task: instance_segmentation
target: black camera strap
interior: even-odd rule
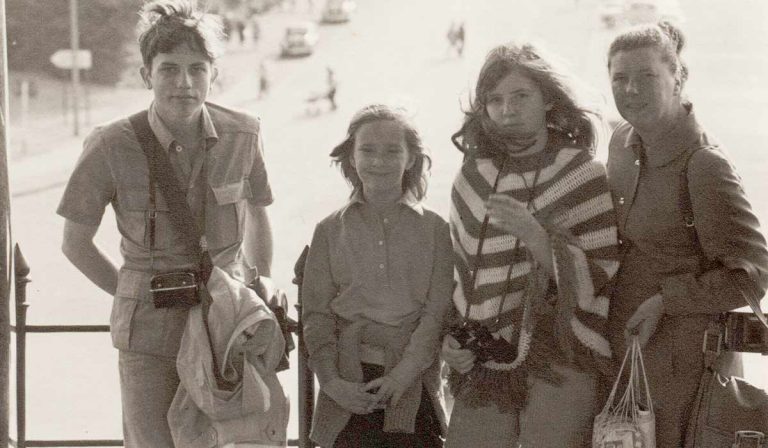
[[[462,321],[465,323],[469,320],[469,314],[473,295],[477,286],[477,279],[479,270],[482,264],[482,252],[490,218],[486,210],[478,235],[478,244],[472,273],[471,284],[471,289],[468,296],[465,291],[466,304],[465,311]],[[511,280],[513,265],[511,260],[506,275],[504,287],[494,323],[495,326],[499,323],[508,292],[509,284]],[[531,187],[528,187],[527,182],[524,176],[520,175],[528,193],[526,208],[530,207],[534,199],[535,191],[539,178],[541,170],[541,164],[539,163],[535,172]],[[495,178],[491,194],[497,193],[499,181],[506,169],[507,163],[511,156],[505,154],[505,156]],[[515,243],[512,253],[516,253],[520,246],[521,240],[517,237]]]
[[[180,186],[165,149],[161,145],[151,128],[148,117],[148,111],[144,110],[131,116],[129,120],[139,143],[147,158],[149,170],[150,224],[150,244],[152,249],[154,245],[155,233],[156,209],[155,185],[159,186],[160,191],[165,199],[169,209],[169,220],[178,233],[184,237],[186,243],[200,248],[200,256],[198,272],[199,278],[198,290],[201,300],[202,319],[210,347],[214,372],[217,382],[223,381],[215,353],[208,321],[208,311],[213,300],[206,285],[213,268],[213,263],[205,243],[204,231],[197,226],[194,216],[186,200],[186,195]],[[203,209],[205,209],[207,190],[203,194]],[[205,163],[203,163],[202,178],[206,178]]]

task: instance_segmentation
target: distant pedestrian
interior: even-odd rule
[[[258,98],[261,99],[268,93],[269,89],[269,76],[266,64],[262,61],[259,66],[259,89]]]
[[[464,21],[452,22],[446,35],[449,44],[448,49],[449,56],[454,50],[460,58],[463,54],[465,38],[465,34]]]
[[[333,110],[337,110],[337,105],[335,100],[337,89],[337,82],[334,71],[329,67],[327,67],[327,92],[326,97],[328,100],[332,111]]]
[[[464,23],[460,22],[456,30],[455,35],[455,43],[454,45],[456,49],[458,56],[462,57],[465,43],[465,30]]]
[[[447,53],[447,55],[451,55],[454,49],[455,43],[455,22],[451,22],[451,23],[446,34],[446,38],[448,42]]]

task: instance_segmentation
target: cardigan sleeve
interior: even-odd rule
[[[689,187],[694,214],[695,228],[704,254],[714,267],[700,274],[690,273],[668,277],[661,282],[666,314],[679,315],[695,313],[718,313],[745,306],[746,302],[741,293],[747,293],[761,299],[768,286],[768,252],[765,239],[760,230],[760,226],[743,189],[741,180],[730,163],[719,149],[698,151],[692,158],[689,165]]]
[[[332,278],[328,238],[321,223],[315,228],[304,271],[304,277],[302,285],[302,320],[304,336],[306,342],[310,366],[317,376],[321,387],[333,379],[338,377],[337,360],[338,354],[337,349],[336,320],[331,310],[330,302],[336,296],[337,290]]]
[[[420,319],[407,344],[402,358],[389,374],[402,385],[410,385],[434,362],[438,355],[441,341],[442,329],[447,313],[452,307],[451,297],[453,286],[453,269],[452,246],[448,225],[443,219],[438,219],[439,223],[435,226],[434,233],[433,263],[426,300]]]

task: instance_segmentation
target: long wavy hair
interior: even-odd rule
[[[150,68],[154,57],[159,53],[169,53],[179,47],[188,46],[191,50],[200,52],[206,55],[210,62],[214,62],[223,51],[224,39],[223,27],[220,20],[217,16],[200,11],[196,8],[193,0],[155,0],[145,4],[139,13],[140,19],[138,26],[139,36],[138,40],[144,66]]]
[[[366,124],[378,121],[395,121],[404,131],[406,144],[410,155],[414,156],[415,162],[411,167],[404,172],[402,182],[402,192],[410,191],[416,199],[421,200],[426,196],[428,182],[427,178],[431,163],[431,159],[428,155],[419,133],[405,109],[390,106],[382,104],[371,104],[360,109],[351,119],[345,139],[333,149],[330,155],[333,159],[332,163],[339,167],[344,177],[353,188],[352,196],[358,189],[362,189],[362,182],[351,161],[350,157],[353,153],[357,131]]]
[[[532,80],[540,89],[544,102],[552,106],[546,114],[546,122],[550,133],[554,132],[574,146],[585,150],[594,156],[598,138],[598,125],[602,123],[601,114],[576,95],[576,80],[563,69],[556,65],[553,57],[545,57],[543,50],[529,42],[512,42],[493,48],[488,54],[480,71],[473,98],[470,94],[469,109],[464,111],[463,125],[452,137],[453,144],[466,155],[477,155],[484,152],[495,153],[507,150],[493,136],[489,129],[491,120],[486,111],[486,102],[490,91],[494,89],[505,76],[517,71]]]

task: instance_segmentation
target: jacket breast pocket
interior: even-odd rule
[[[228,247],[243,240],[246,214],[247,201],[253,197],[249,182],[245,178],[237,181],[217,186],[210,185],[216,203],[208,209],[212,211],[207,218],[207,235],[210,248],[214,249]]]
[[[148,249],[151,241],[151,208],[149,204],[148,187],[144,189],[128,189],[118,193],[118,200],[121,217],[119,221],[125,232],[134,243],[139,244]],[[161,194],[157,194],[155,206],[156,214],[155,218],[154,243],[155,249],[167,249],[171,243],[172,234],[169,228],[170,224],[169,211],[167,204]]]

